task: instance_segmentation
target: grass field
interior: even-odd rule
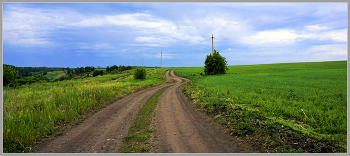
[[[254,126],[246,125],[250,123],[256,123],[255,118],[264,117],[276,123],[276,125],[290,127],[320,140],[324,139],[334,141],[346,149],[347,140],[347,61],[336,61],[332,62],[289,63],[279,64],[246,65],[238,66],[229,66],[228,74],[212,76],[200,76],[199,73],[203,71],[204,67],[188,68],[171,68],[176,70],[176,74],[180,76],[186,77],[192,80],[184,90],[195,102],[199,108],[205,108],[208,113],[220,111],[225,111],[225,120],[231,124],[232,133],[245,135],[254,130]],[[238,112],[236,108],[242,108],[250,111]]]
[[[140,89],[164,83],[166,80],[164,69],[147,69],[147,73],[152,75],[143,80],[134,80],[130,72],[126,72],[119,74],[106,75],[81,79],[48,83],[36,83],[29,85],[22,85],[19,89],[7,88],[3,88],[3,152],[26,152],[30,151],[29,146],[34,143],[40,141],[42,138],[57,132],[61,124],[71,122],[76,118],[112,102]],[[114,81],[109,80],[125,77],[127,78]]]
[[[53,72],[48,72],[47,75],[43,76],[46,77],[51,81],[55,80],[62,76],[66,76],[65,75],[64,71],[51,71]]]

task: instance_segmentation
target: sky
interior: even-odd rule
[[[234,3],[3,3],[3,19],[2,23],[3,33],[3,64],[8,64],[20,67],[68,67],[72,68],[90,66],[98,66],[105,67],[115,65],[141,66],[143,61],[143,66],[160,66],[161,53],[162,51],[162,67],[203,67],[206,56],[212,52],[212,35],[214,36],[213,43],[216,50],[228,60],[228,65],[243,65],[281,63],[330,61],[347,60],[347,3]]]

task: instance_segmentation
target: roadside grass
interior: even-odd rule
[[[143,106],[142,106],[137,115],[133,121],[133,125],[130,128],[128,134],[124,139],[124,145],[120,147],[120,152],[123,153],[142,153],[149,152],[152,147],[150,140],[151,135],[149,134],[155,132],[156,130],[151,128],[150,126],[154,112],[154,110],[158,102],[159,96],[171,85],[161,89],[151,96]]]
[[[47,72],[47,75],[43,76],[46,77],[51,81],[53,81],[61,77],[61,76],[65,76],[65,73],[62,71],[54,71],[50,72]]]
[[[92,77],[87,77],[86,79],[86,75],[89,74],[92,76],[92,74],[93,72],[76,75],[71,79],[74,80],[78,80],[76,81],[69,82],[72,83],[81,82],[87,80],[103,82],[105,81],[118,79],[119,78],[127,76],[132,74],[131,70],[127,70],[119,73],[117,73],[113,72],[109,74],[106,74],[106,73],[102,76],[98,75],[100,76]],[[66,76],[66,74],[62,71],[52,71],[54,72],[49,72],[43,77],[47,77],[50,81],[53,81],[61,77],[62,76]],[[100,69],[98,70],[102,70],[104,69]]]
[[[54,134],[59,134],[62,130],[61,126],[73,122],[78,118],[86,115],[98,108],[103,107],[118,99],[126,96],[141,89],[165,83],[166,79],[164,69],[157,69],[155,70],[147,70],[148,73],[151,73],[151,76],[147,76],[145,80],[137,80],[133,79],[132,75],[124,79],[116,81],[107,81],[112,79],[124,76],[131,73],[125,73],[113,75],[106,75],[88,78],[57,82],[45,83],[36,83],[29,85],[22,86],[18,89],[8,88],[3,88],[3,153],[15,153],[30,152],[32,145],[39,142],[44,138]]]
[[[247,139],[251,139],[262,147],[262,151],[277,152],[346,152],[347,146],[347,61],[335,61],[331,62],[319,62],[297,63],[274,64],[235,66],[229,66],[228,74],[212,76],[200,76],[199,73],[203,71],[204,67],[190,68],[174,68],[177,75],[189,78],[192,81],[185,85],[183,91],[196,103],[197,107],[214,116],[214,120],[219,121],[226,125],[231,131],[232,135],[244,136]],[[259,137],[268,139],[259,142]]]

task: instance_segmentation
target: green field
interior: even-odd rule
[[[51,81],[53,81],[57,79],[62,76],[66,76],[65,75],[64,71],[60,70],[62,71],[56,71],[48,72],[47,75],[43,76],[46,77]]]
[[[164,83],[166,80],[165,73],[166,69],[147,69],[148,75],[145,80],[135,80],[132,75],[132,71],[126,71],[119,74],[111,74],[83,79],[79,79],[64,81],[46,83],[42,82],[29,85],[23,85],[16,89],[4,87],[3,89],[3,152],[30,152],[30,145],[41,140],[42,138],[60,131],[61,126],[65,124],[72,123],[75,119],[85,115],[114,101],[140,89]]]
[[[186,93],[192,98],[199,108],[204,108],[209,113],[223,110],[225,118],[232,130],[232,133],[239,134],[249,134],[255,128],[244,123],[258,123],[254,120],[264,117],[280,126],[289,127],[320,140],[324,139],[337,142],[342,147],[346,148],[347,140],[347,61],[335,61],[333,62],[286,63],[281,64],[244,65],[236,66],[229,66],[228,74],[212,76],[200,76],[199,73],[203,71],[204,67],[186,68],[170,68],[175,70],[177,75],[191,79],[191,82],[184,89]],[[238,107],[250,111],[240,112],[236,111]],[[261,125],[268,124],[260,122]]]
[[[175,69],[175,74],[192,80],[183,87],[183,91],[194,101],[198,108],[212,115],[214,121],[226,124],[233,136],[243,136],[247,138],[251,137],[249,141],[261,147],[261,152],[269,151],[274,152],[345,152],[347,144],[347,61],[291,63],[230,66],[227,74],[212,76],[201,76],[204,67],[180,67],[167,69]],[[72,123],[78,118],[96,110],[116,100],[140,89],[164,83],[166,79],[164,75],[166,69],[147,69],[148,77],[144,80],[135,80],[132,76],[132,71],[125,71],[121,73],[85,78],[77,76],[71,80],[52,82],[41,82],[28,85],[23,85],[16,88],[3,88],[3,152],[28,152],[32,144],[38,142],[44,137],[60,132],[62,125]],[[47,78],[54,79],[64,75],[63,71],[48,72]]]

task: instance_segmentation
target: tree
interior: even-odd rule
[[[18,71],[16,70],[11,66],[3,64],[3,85],[5,86],[9,84],[13,84],[15,83],[15,79],[19,76]]]
[[[62,69],[67,76],[67,73],[65,69],[66,68],[62,68]]]
[[[133,75],[134,79],[145,79],[146,77],[146,73],[147,75],[146,69],[140,67],[136,67],[138,68],[135,68]]]
[[[95,70],[95,68],[91,66],[86,66],[84,71],[86,72],[84,73],[87,73]],[[82,67],[81,66],[81,68],[82,68]]]
[[[78,66],[75,70],[74,70],[76,75],[79,75],[80,74],[80,70]]]
[[[108,74],[110,71],[110,69],[108,65],[106,71]]]
[[[95,77],[99,75],[101,73],[97,70],[96,69],[93,73],[93,77]]]
[[[224,74],[226,73],[226,70],[228,70],[226,58],[220,55],[219,52],[214,49],[214,52],[209,55],[207,55],[207,57],[205,61],[205,67],[204,71],[205,75],[209,75]]]
[[[79,73],[82,74],[84,73],[84,67],[80,67],[79,69]]]
[[[72,71],[68,66],[67,68],[67,74],[68,76],[72,76]]]
[[[129,70],[133,68],[129,65],[129,66],[126,67],[126,70]]]
[[[123,65],[119,65],[118,70],[121,72],[125,70],[125,66]]]
[[[86,73],[91,71],[88,69],[90,69],[89,65],[88,67],[87,65],[84,70]]]
[[[116,65],[114,65],[110,67],[109,71],[111,72],[115,70],[118,70],[118,66]]]

